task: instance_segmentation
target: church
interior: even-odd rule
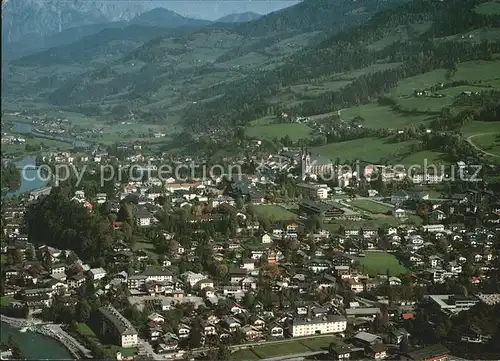
[[[301,160],[302,178],[304,179],[308,176],[314,178],[325,179],[332,179],[334,172],[334,166],[332,161],[325,157],[318,155],[313,155],[309,152],[307,148],[302,148],[301,153]]]

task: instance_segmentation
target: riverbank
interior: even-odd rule
[[[73,354],[58,340],[48,335],[36,332],[21,332],[20,328],[12,325],[18,325],[22,324],[22,320],[14,321],[8,318],[0,321],[0,330],[1,342],[6,343],[10,335],[12,335],[18,344],[23,355],[26,359],[49,360],[74,360],[75,358]],[[6,322],[3,320],[9,320]]]
[[[26,328],[30,331],[48,337],[57,342],[62,346],[71,354],[72,358],[68,359],[79,359],[83,356],[86,358],[91,358],[91,352],[65,331],[62,329],[61,325],[47,323],[35,318],[25,319],[21,319],[0,315],[0,321],[12,327],[21,329]]]

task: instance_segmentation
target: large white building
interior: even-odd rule
[[[297,318],[293,320],[291,328],[291,335],[294,337],[308,336],[318,334],[340,333],[345,331],[347,327],[347,320],[342,316],[329,316],[321,318]]]
[[[102,326],[100,331],[102,334],[101,336],[109,337],[110,336],[115,339],[116,344],[124,348],[138,347],[138,333],[129,321],[112,306],[108,306],[99,308],[101,319]]]
[[[301,183],[296,186],[301,190],[302,194],[303,197],[315,200],[322,199],[327,199],[330,189],[327,185],[323,184],[313,184]]]

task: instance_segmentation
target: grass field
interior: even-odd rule
[[[339,158],[343,162],[352,161],[357,159],[377,163],[383,158],[390,160],[393,159],[397,159],[408,152],[410,144],[417,144],[419,141],[414,140],[397,143],[390,143],[388,138],[362,138],[364,139],[359,139],[336,143],[326,144],[328,145],[312,148],[311,151],[314,154],[318,154],[333,160]]]
[[[378,214],[386,214],[386,213],[391,211],[391,208],[387,206],[374,202],[370,200],[360,199],[354,199],[350,204],[355,207],[366,211],[371,213]]]
[[[260,126],[272,124],[276,118],[275,116],[265,116],[260,118],[259,118],[252,121],[250,123],[251,126]]]
[[[404,165],[408,166],[413,165],[424,165],[427,160],[427,164],[448,164],[443,158],[443,154],[439,152],[431,151],[419,151],[421,152],[416,152],[402,158],[398,160],[398,163]]]
[[[477,134],[488,133],[493,133],[500,132],[500,122],[490,122],[474,121],[464,125],[461,129],[462,134],[466,137]]]
[[[496,1],[489,1],[491,2],[487,2],[477,5],[474,10],[479,14],[490,15],[500,14],[500,2]]]
[[[25,138],[26,142],[23,144],[1,144],[1,151],[7,154],[23,154],[28,153],[26,150],[26,145],[34,146],[38,147],[43,144],[43,148],[46,150],[64,150],[72,148],[72,144],[64,142],[49,139],[41,138],[35,138]]]
[[[317,351],[326,350],[331,343],[339,342],[339,339],[331,335],[325,336],[306,339],[298,339],[286,341],[269,345],[258,346],[254,346],[248,349],[241,350],[234,352],[231,356],[231,360],[246,361],[252,361],[267,358],[283,356]]]
[[[386,274],[388,268],[391,276],[397,276],[401,274],[405,274],[409,272],[407,268],[400,264],[396,257],[394,255],[387,253],[383,252],[365,251],[365,257],[358,257],[357,259],[359,262],[363,271],[368,273],[369,275],[374,276],[381,274]]]
[[[492,73],[496,78],[500,64],[500,60],[487,61],[481,60],[463,62],[457,65],[457,71],[449,81],[458,81],[481,82],[492,80]],[[447,72],[445,69],[438,69],[426,73],[404,79],[398,82],[398,86],[391,91],[391,95],[398,97],[411,95],[416,90],[422,90],[430,87],[442,82],[446,82],[447,80],[446,76]],[[448,94],[452,88],[443,90],[443,94]],[[436,100],[442,100],[442,98]]]
[[[429,117],[425,115],[415,115],[407,116],[394,112],[391,108],[373,103],[374,104],[370,104],[344,109],[341,113],[341,117],[343,120],[348,122],[358,116],[363,117],[365,120],[364,126],[371,128],[401,128],[410,125],[416,126],[425,122]]]
[[[500,158],[500,130],[498,133],[490,134],[480,134],[476,135],[471,138],[471,142],[484,151],[498,156]]]
[[[271,221],[290,220],[296,218],[296,215],[288,210],[280,206],[270,205],[258,205],[254,207],[254,209],[258,216],[265,218]]]
[[[0,299],[0,306],[3,307],[7,306],[12,302],[14,301],[14,298],[10,296],[1,296]]]
[[[251,138],[272,140],[275,137],[279,139],[283,138],[287,135],[294,141],[308,137],[312,130],[304,124],[296,123],[285,123],[283,124],[272,124],[264,125],[250,126],[246,128],[246,135]]]

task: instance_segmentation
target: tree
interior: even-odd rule
[[[9,334],[7,344],[11,349],[12,351],[12,355],[14,359],[22,359],[24,358],[21,351],[17,341],[16,341],[15,337],[11,334]]]
[[[202,344],[202,327],[200,318],[195,318],[193,321],[191,328],[189,339],[189,344],[190,348],[199,348]]]
[[[91,309],[91,307],[87,300],[83,299],[77,303],[76,311],[76,315],[79,322],[83,322],[84,323],[88,321],[90,317]]]
[[[405,335],[402,340],[400,344],[399,352],[403,354],[408,352],[409,350],[409,346],[408,337],[409,336]]]

